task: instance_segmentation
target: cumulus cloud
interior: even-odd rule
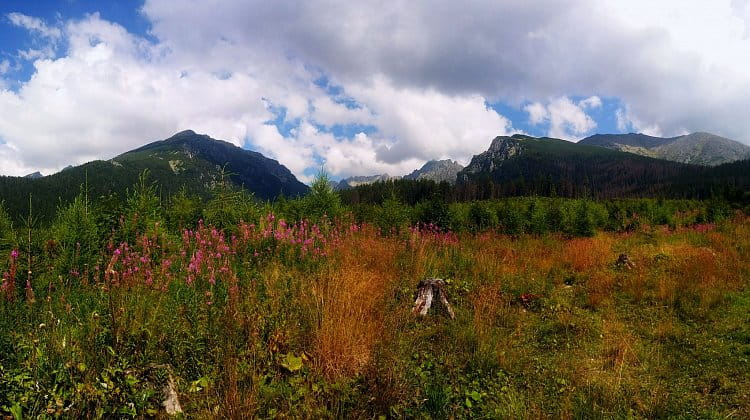
[[[473,155],[485,150],[494,136],[510,133],[513,129],[509,120],[488,107],[484,98],[479,95],[446,95],[433,89],[413,88],[397,88],[384,78],[376,78],[373,82],[365,85],[357,84],[351,85],[350,90],[356,98],[360,98],[371,107],[376,114],[375,123],[379,128],[379,134],[384,137],[396,140],[393,145],[383,145],[378,148],[377,154],[378,160],[388,163],[395,163],[409,158],[424,160],[449,157],[463,161],[467,160]]]
[[[626,106],[625,108],[618,108],[615,114],[617,127],[619,131],[623,132],[627,131],[632,132],[637,132],[648,135],[657,137],[665,135],[660,127],[656,124],[649,124],[640,120],[632,114],[630,107]],[[674,136],[690,133],[686,130],[675,132],[668,134]]]
[[[597,127],[596,123],[585,111],[585,109],[596,108],[601,107],[601,101],[599,97],[593,96],[574,103],[570,98],[566,97],[555,98],[544,104],[537,102],[526,105],[524,109],[529,115],[529,123],[533,125],[539,125],[544,124],[548,125],[548,136],[552,137],[572,140],[590,132]]]
[[[48,173],[71,163],[79,163],[98,158],[106,158],[188,127],[242,144],[249,125],[259,125],[271,116],[261,99],[265,91],[254,79],[242,74],[222,79],[206,71],[195,71],[186,75],[165,57],[162,47],[133,36],[120,26],[103,20],[96,16],[90,16],[80,21],[70,22],[63,28],[67,44],[67,55],[56,59],[39,59],[34,62],[36,72],[31,80],[23,84],[17,92],[6,90],[0,92],[0,137],[7,143],[2,172],[19,174],[31,169],[40,169]]]
[[[328,126],[352,124],[367,125],[372,123],[374,116],[369,109],[360,106],[350,107],[343,103],[335,102],[333,98],[327,96],[323,96],[313,100],[313,117],[316,122]]]
[[[311,0],[294,5],[256,0],[194,1],[187,7],[176,7],[173,0],[146,0],[140,13],[151,23],[150,38],[144,39],[97,15],[51,24],[31,16],[11,12],[5,21],[28,30],[39,40],[16,55],[33,62],[35,74],[15,90],[0,87],[0,165],[3,173],[19,174],[30,169],[47,171],[94,158],[105,158],[186,128],[252,147],[280,160],[300,176],[323,164],[336,175],[385,172],[404,174],[428,159],[451,157],[462,161],[485,149],[493,136],[514,132],[511,121],[486,105],[490,101],[524,105],[531,125],[546,125],[549,135],[573,139],[597,129],[590,111],[602,108],[601,97],[615,98],[624,106],[615,116],[619,127],[667,135],[702,130],[750,141],[750,121],[743,115],[750,106],[750,80],[744,70],[750,66],[750,40],[747,36],[749,2],[745,0],[717,0],[709,7],[701,0],[670,1],[566,0],[551,3],[543,0],[454,2],[422,0],[382,4],[362,1]],[[335,94],[315,83],[323,76],[340,89]],[[332,128],[344,126],[354,130],[344,137]],[[284,131],[274,124],[283,109]]]
[[[477,95],[452,96],[421,89],[401,89],[391,86],[387,81],[380,79],[366,85],[351,85],[347,92],[369,107],[351,109],[324,98],[315,101],[316,106],[309,119],[305,118],[285,138],[272,126],[268,125],[258,134],[252,137],[252,143],[263,152],[281,161],[297,174],[322,162],[328,171],[335,175],[370,174],[388,173],[393,174],[406,174],[430,159],[452,158],[467,163],[472,156],[486,149],[494,136],[513,132],[510,121],[488,107],[483,98]],[[350,138],[338,138],[314,125],[323,121],[359,124],[372,124],[378,130],[369,134],[361,132]],[[301,175],[304,180],[310,177]]]
[[[0,132],[7,143],[6,152],[0,156],[4,172],[18,175],[38,169],[48,173],[69,164],[110,157],[148,141],[163,138],[185,127],[242,145],[246,143],[285,164],[300,178],[308,180],[305,170],[323,165],[335,175],[388,172],[396,174],[408,172],[428,159],[449,157],[465,160],[484,149],[494,135],[510,132],[510,122],[488,107],[481,95],[449,95],[430,89],[396,88],[387,77],[346,87],[346,95],[332,96],[312,82],[321,75],[298,60],[275,56],[256,61],[260,54],[244,49],[231,39],[219,39],[204,51],[211,59],[195,60],[193,48],[182,49],[166,41],[153,43],[127,32],[124,28],[94,15],[68,23],[62,28],[67,52],[58,58],[38,57],[35,62],[36,74],[17,91],[0,91],[0,103],[6,111],[0,117]],[[327,130],[337,125],[375,125],[373,132],[339,139]],[[298,125],[285,136],[270,122],[276,118],[275,109],[285,110],[285,122]],[[346,96],[350,103],[339,100]]]
[[[747,94],[748,78],[743,70],[750,64],[750,43],[741,36],[745,25],[736,10],[746,10],[745,3],[738,0],[717,0],[709,6],[702,0],[652,2],[648,1],[589,0],[541,1],[480,1],[476,2],[420,1],[391,3],[310,1],[291,9],[278,2],[225,2],[219,7],[207,2],[176,10],[168,0],[148,0],[143,11],[156,22],[154,33],[175,45],[203,48],[216,32],[257,52],[282,51],[327,71],[346,85],[385,75],[396,87],[433,88],[445,94],[478,94],[492,101],[535,102],[547,97],[600,95],[618,98],[631,106],[631,114],[666,133],[704,129],[743,139],[750,133],[750,122],[726,124],[737,119],[738,109],[747,109],[750,104]],[[196,30],[188,36],[180,35],[186,21]]]

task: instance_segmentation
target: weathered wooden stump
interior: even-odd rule
[[[422,316],[426,315],[432,304],[434,296],[437,296],[442,304],[446,309],[452,320],[456,317],[447,298],[447,295],[444,289],[445,284],[444,280],[436,278],[427,278],[420,281],[417,287],[417,296],[412,311],[412,313]]]
[[[162,391],[165,398],[162,404],[165,409],[166,413],[171,416],[177,415],[183,412],[179,400],[178,395],[176,391],[176,387],[171,373],[169,373],[168,379],[164,386]]]
[[[624,254],[620,254],[616,262],[616,266],[622,268],[624,268],[629,270],[635,268],[635,264],[630,259],[628,255],[623,253]]]

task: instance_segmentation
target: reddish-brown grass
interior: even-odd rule
[[[355,375],[361,372],[370,361],[374,347],[383,336],[384,309],[382,303],[384,296],[391,294],[396,277],[394,273],[395,247],[390,240],[380,240],[373,238],[351,240],[342,250],[339,263],[333,266],[314,282],[310,295],[314,302],[317,319],[313,343],[313,359],[317,368],[330,379]]]
[[[610,299],[613,292],[615,284],[615,279],[612,273],[602,270],[597,270],[591,274],[586,284],[588,301],[587,303],[589,307],[596,308],[603,304],[606,300]]]
[[[614,261],[612,249],[613,238],[609,235],[598,235],[597,237],[589,238],[576,238],[567,242],[563,250],[562,260],[570,265],[576,271],[581,272],[603,266]]]

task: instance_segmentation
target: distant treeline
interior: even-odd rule
[[[393,180],[364,185],[341,191],[342,200],[348,204],[379,204],[392,197],[406,204],[413,205],[423,201],[435,199],[450,203],[524,196],[600,199],[633,198],[690,199],[702,200],[717,199],[727,201],[741,207],[750,205],[750,159],[714,167],[692,167],[690,172],[681,172],[660,178],[651,175],[619,182],[615,173],[607,181],[606,188],[593,177],[584,176],[579,180],[557,177],[540,172],[533,179],[523,176],[511,177],[500,181],[487,176],[454,185],[423,180]]]

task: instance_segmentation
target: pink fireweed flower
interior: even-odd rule
[[[11,252],[10,257],[11,255],[11,259],[15,260],[17,259],[19,255],[19,251],[17,249],[13,249]]]

